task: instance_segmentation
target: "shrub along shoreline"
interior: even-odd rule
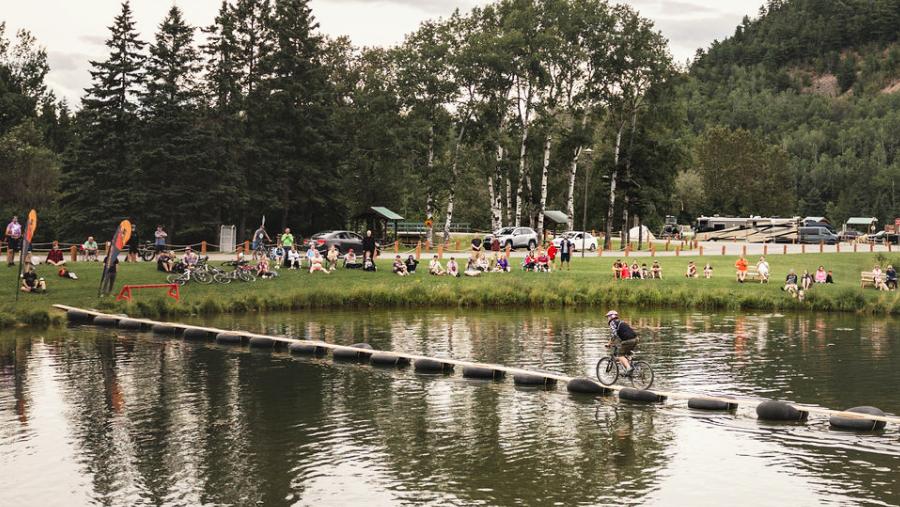
[[[233,313],[320,310],[335,308],[466,308],[495,309],[528,307],[541,309],[574,308],[648,307],[711,311],[795,311],[854,312],[875,315],[900,315],[900,293],[858,288],[860,271],[869,271],[875,263],[885,265],[894,261],[879,254],[812,254],[769,257],[773,272],[771,284],[739,283],[734,280],[734,257],[660,257],[664,280],[614,280],[610,265],[617,259],[606,254],[601,258],[573,259],[572,270],[549,273],[525,273],[516,266],[513,273],[488,273],[476,278],[433,277],[426,274],[424,257],[421,272],[404,278],[391,274],[389,261],[381,261],[379,273],[340,270],[329,275],[281,269],[280,277],[248,284],[235,282],[228,285],[189,285],[183,288],[180,303],[163,296],[163,289],[135,293],[135,302],[116,302],[114,297],[96,298],[100,267],[83,263],[70,266],[81,277],[77,281],[54,278],[48,267],[37,268],[49,283],[49,294],[40,296],[21,293],[19,303],[0,303],[0,327],[18,326],[41,327],[65,323],[61,313],[50,308],[54,302],[147,318],[175,319],[182,316]],[[814,287],[803,302],[792,298],[780,289],[788,269],[813,271],[819,264],[834,271],[837,284]],[[155,263],[121,264],[117,285],[160,283],[165,276],[155,270]],[[686,279],[682,273],[691,259],[701,267],[709,261],[715,270],[713,279]],[[0,288],[5,284],[11,289],[14,276],[9,271],[0,272]],[[653,262],[648,258],[639,258],[638,263]]]

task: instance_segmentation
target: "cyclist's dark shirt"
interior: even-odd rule
[[[610,328],[613,333],[614,337],[622,341],[634,339],[637,337],[637,333],[626,322],[619,320],[615,320],[610,323]]]
[[[798,282],[798,278],[796,274],[791,273],[787,275],[786,280],[786,284],[795,284],[795,286]]]

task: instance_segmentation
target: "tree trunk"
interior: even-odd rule
[[[629,196],[626,191],[623,196],[623,208],[622,221],[623,227],[620,235],[621,247],[623,250],[626,247],[629,241],[630,232],[630,228],[628,223],[629,215]]]
[[[574,218],[575,212],[574,205],[575,193],[574,195],[578,161],[582,150],[581,145],[575,148],[573,160],[570,167],[569,174],[566,211],[568,219],[567,226],[570,231],[574,230]]]
[[[524,194],[523,196],[525,181],[527,177],[526,170],[527,166],[526,161],[526,154],[529,129],[526,125],[523,130],[520,142],[519,171],[519,177],[516,194],[516,203],[514,221],[514,226],[519,227],[521,224],[521,220],[523,208]]]
[[[434,205],[434,198],[430,180],[433,174],[434,148],[434,128],[432,124],[429,128],[427,162],[426,189],[426,205],[425,209],[426,221],[426,244],[433,244],[433,227]]]
[[[632,112],[630,133],[628,141],[628,148],[626,154],[625,161],[624,174],[626,182],[631,182],[630,176],[633,148],[633,142],[636,129],[637,111],[636,106]],[[630,196],[628,192],[628,185],[623,187],[624,200],[623,218],[622,247],[625,248],[630,242],[629,208],[630,200]]]
[[[510,215],[512,208],[512,197],[511,199],[512,189],[511,183],[508,172],[505,178],[505,201],[506,205],[504,215],[504,224],[508,226],[510,223]]]
[[[548,177],[552,140],[552,136],[547,135],[545,139],[543,163],[542,169],[540,191],[539,211],[537,215],[537,232],[540,244],[544,243],[544,214],[546,207],[548,181]]]
[[[611,245],[611,239],[612,225],[614,216],[616,192],[618,173],[618,165],[621,142],[622,132],[624,128],[624,124],[620,126],[617,133],[614,154],[614,165],[613,170],[610,176],[610,195],[605,226],[604,243],[604,249],[610,249]]]
[[[466,129],[465,124],[468,120],[468,115],[461,128],[456,140],[456,144],[454,148],[451,172],[451,180],[449,186],[449,193],[446,211],[446,216],[443,234],[443,244],[449,243],[450,237],[450,231],[452,223],[452,218],[454,210],[455,193],[458,177],[458,165],[460,148]]]
[[[643,231],[642,220],[640,216],[637,216],[638,228],[638,248],[637,246],[638,251],[642,250],[643,238]]]
[[[491,209],[491,230],[496,232],[502,225],[502,178],[501,174],[502,170],[501,166],[503,158],[503,147],[498,143],[497,150],[497,161],[494,174],[488,178],[488,186],[490,195]]]

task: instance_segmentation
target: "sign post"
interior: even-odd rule
[[[20,279],[22,278],[24,266],[24,260],[29,253],[38,222],[37,214],[35,209],[32,209],[28,215],[24,237],[21,246],[18,275],[15,281],[15,291],[16,302],[18,299],[20,290],[19,287]]]

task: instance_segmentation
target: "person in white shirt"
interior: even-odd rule
[[[301,268],[301,256],[300,252],[296,248],[296,246],[292,246],[288,253],[289,269],[297,269]]]
[[[760,283],[768,283],[769,279],[769,264],[764,257],[761,257],[757,265],[757,271]]]

